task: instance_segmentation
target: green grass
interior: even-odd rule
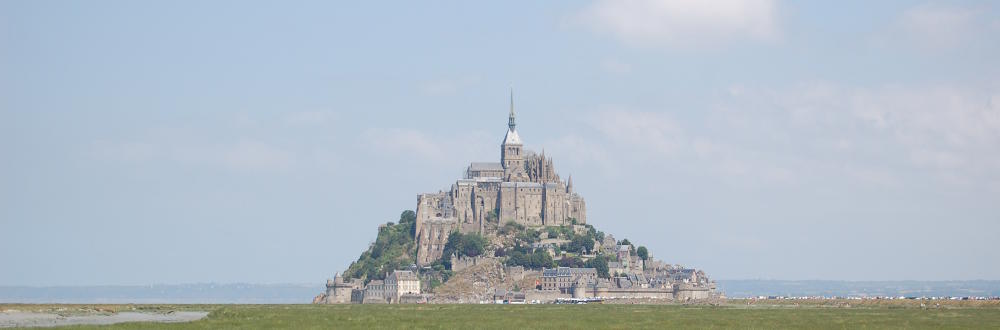
[[[995,306],[977,307],[949,307],[938,309],[929,309],[895,306],[840,308],[819,306],[756,306],[620,305],[591,305],[245,305],[177,306],[179,310],[211,310],[207,318],[194,322],[173,324],[151,323],[130,323],[99,327],[82,326],[69,328],[148,329],[236,329],[259,328],[329,329],[409,328],[502,328],[507,329],[530,328],[565,329],[589,328],[633,329],[638,328],[730,328],[753,329],[792,328],[828,329],[889,328],[950,328],[959,329],[982,328],[1000,328],[1000,309]]]

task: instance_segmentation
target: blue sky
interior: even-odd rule
[[[1000,253],[994,243],[1000,230],[1000,17],[995,2],[800,2],[760,1],[333,2],[173,1],[0,1],[0,252],[2,285],[127,284],[207,282],[320,282],[346,267],[375,237],[377,224],[396,220],[402,210],[414,208],[417,193],[446,189],[471,161],[496,161],[506,125],[509,87],[514,87],[519,132],[527,148],[551,154],[562,177],[572,174],[576,190],[587,198],[589,222],[619,237],[646,245],[658,259],[704,269],[715,278],[890,280],[1000,279]]]

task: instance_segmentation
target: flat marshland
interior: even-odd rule
[[[69,327],[75,329],[103,328],[116,329],[211,329],[282,328],[296,329],[441,328],[540,328],[547,329],[592,328],[628,329],[643,328],[731,328],[754,329],[789,328],[928,328],[941,329],[1000,328],[1000,301],[923,301],[924,307],[917,301],[878,301],[870,302],[825,300],[817,301],[750,302],[743,300],[731,300],[719,305],[687,305],[683,304],[651,305],[592,304],[584,305],[26,305],[14,304],[0,305],[1,313],[52,313],[63,315],[133,313],[209,312],[208,316],[196,321],[172,323],[134,322],[109,325],[79,325]]]

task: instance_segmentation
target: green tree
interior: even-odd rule
[[[475,233],[463,234],[457,231],[453,231],[449,235],[448,239],[442,251],[442,255],[439,262],[450,269],[451,267],[451,259],[452,255],[474,257],[482,255],[487,244],[487,240],[482,236]]]
[[[500,229],[500,233],[503,234],[518,233],[524,230],[525,228],[524,226],[513,221],[507,221]]]
[[[555,227],[547,227],[546,229],[548,236],[548,238],[558,238],[560,233],[559,229],[558,229]]]
[[[515,250],[508,253],[507,265],[512,266],[520,266],[529,267],[529,258],[521,251]]]
[[[416,215],[414,211],[410,210],[405,210],[400,214],[399,224],[408,225],[409,227],[409,233],[411,237],[415,238],[416,234]]]
[[[473,232],[472,234],[463,235],[462,239],[461,248],[461,254],[465,256],[474,257],[482,255],[485,250],[487,244],[487,240],[482,236]]]
[[[398,223],[389,222],[380,229],[374,243],[344,272],[345,276],[362,279],[369,281],[375,279],[384,279],[385,273],[414,263],[416,252],[414,237],[412,233],[415,222],[405,215],[409,212],[404,211]]]
[[[639,246],[637,249],[637,254],[640,259],[644,260],[644,261],[648,259],[648,251],[646,247],[644,246]]]
[[[545,267],[553,267],[553,261],[550,255],[542,249],[538,249],[531,255],[530,260],[530,268],[537,269]]]
[[[564,257],[558,261],[558,266],[563,267],[578,268],[582,268],[586,266],[582,259],[575,257]]]
[[[587,267],[595,268],[599,276],[603,278],[610,278],[608,263],[607,258],[603,255],[598,255],[598,256],[588,261],[586,264]]]
[[[578,235],[574,236],[569,244],[568,249],[569,251],[577,253],[590,253],[593,249],[595,243],[594,240],[587,236]]]
[[[416,219],[416,215],[414,211],[410,210],[406,210],[402,212],[400,216],[399,223],[415,223]]]

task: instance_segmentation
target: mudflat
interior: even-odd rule
[[[130,322],[155,322],[170,323],[195,321],[206,317],[209,312],[193,311],[145,312],[129,312],[107,313],[97,312],[68,315],[46,312],[11,310],[0,311],[0,328],[13,327],[49,327],[75,325],[106,325]]]

